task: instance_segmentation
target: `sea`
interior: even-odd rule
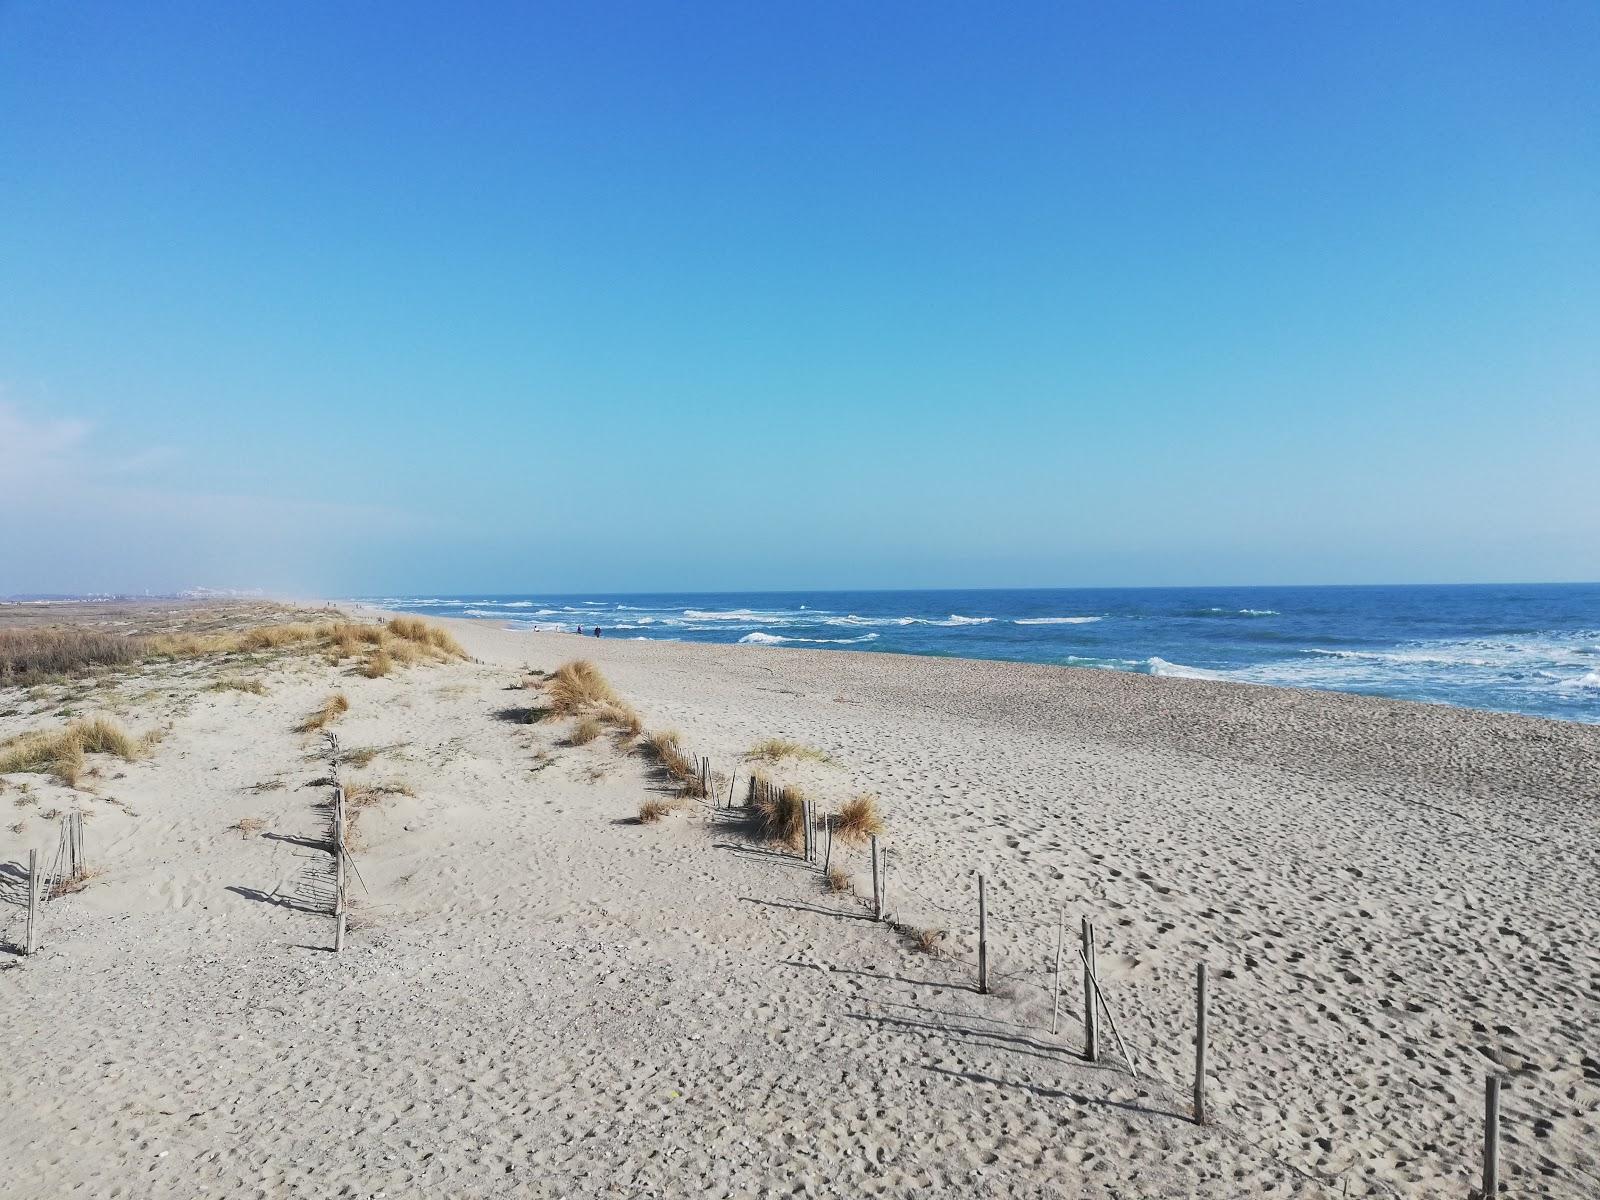
[[[1600,584],[1503,585],[1321,586],[1222,588],[1043,589],[467,595],[359,597],[357,601],[403,611],[488,620],[512,630],[595,631],[606,637],[867,651],[1054,664],[1080,668],[1350,692],[1600,724]]]

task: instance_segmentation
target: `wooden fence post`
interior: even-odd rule
[[[1085,1057],[1090,1062],[1099,1063],[1099,1017],[1096,993],[1097,972],[1096,961],[1095,934],[1093,923],[1088,917],[1082,917],[1081,933],[1084,980],[1085,1022]]]
[[[980,994],[987,994],[989,990],[988,981],[988,951],[987,930],[986,885],[985,876],[978,874],[978,982],[977,989]]]
[[[1058,935],[1055,962],[1053,992],[1053,1006],[1051,1032],[1053,1036],[1058,1032],[1060,1001],[1061,969],[1063,960],[1064,940],[1064,912],[1058,916]]]
[[[1500,1076],[1490,1074],[1485,1081],[1485,1107],[1482,1188],[1482,1200],[1494,1200],[1498,1192],[1499,1155],[1500,1094],[1502,1081]]]
[[[25,951],[28,956],[32,956],[38,948],[40,898],[38,862],[38,850],[30,850],[28,868],[28,910]]]
[[[878,837],[872,836],[870,845],[871,857],[874,920],[882,920],[882,899],[880,889],[880,855]]]
[[[1197,967],[1196,986],[1196,1019],[1194,1093],[1193,1102],[1194,1119],[1197,1124],[1206,1124],[1206,1114],[1204,1085],[1206,1066],[1207,1018],[1207,986],[1208,972],[1206,964],[1202,963]]]

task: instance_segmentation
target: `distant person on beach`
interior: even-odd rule
[[[601,637],[601,628],[597,626],[593,630],[593,636],[597,638]]]
[[[584,634],[584,629],[580,624],[577,628],[577,633],[580,637]]]

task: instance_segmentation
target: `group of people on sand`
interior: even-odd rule
[[[599,626],[593,627],[592,636],[599,638],[602,632]],[[576,630],[577,634],[580,636],[584,636],[584,629],[580,624]]]

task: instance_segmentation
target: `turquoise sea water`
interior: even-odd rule
[[[601,630],[609,637],[778,645],[1024,661],[1285,686],[1330,689],[1600,723],[1600,584],[1541,585],[981,590],[842,592],[405,596],[361,597],[361,601],[399,610],[492,620],[512,629]]]

